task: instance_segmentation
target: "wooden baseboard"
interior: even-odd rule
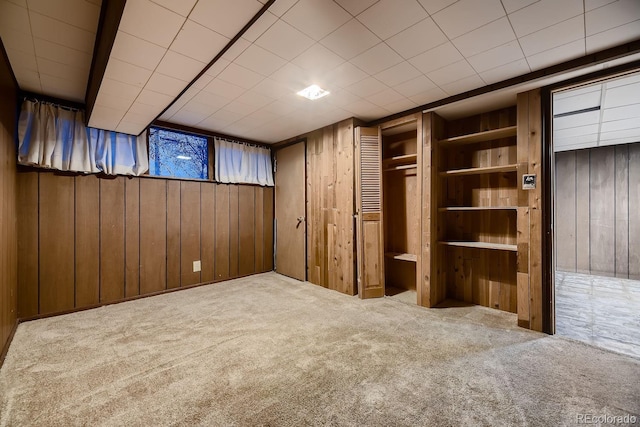
[[[0,368],[1,368],[4,362],[6,356],[8,352],[9,348],[14,336],[18,326],[20,322],[17,318],[7,340],[4,345],[0,354]]]

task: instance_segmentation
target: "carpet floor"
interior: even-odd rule
[[[249,425],[280,426],[324,425],[348,426],[573,425],[584,415],[640,417],[640,359],[603,350],[569,339],[541,334],[518,328],[514,315],[480,307],[425,309],[388,298],[364,301],[272,273],[265,274],[21,324],[17,331],[0,374],[0,426],[128,426],[173,425],[242,426]]]

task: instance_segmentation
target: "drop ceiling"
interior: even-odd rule
[[[263,8],[267,0],[127,0],[89,122],[93,126],[137,135],[157,117],[163,121],[268,143],[277,142],[350,117],[373,120],[615,46],[640,39],[640,0],[276,0],[226,51],[216,62],[209,64]],[[84,101],[101,6],[100,0],[0,0],[0,36],[21,89],[76,101]],[[314,83],[331,92],[329,96],[311,102],[295,93]]]

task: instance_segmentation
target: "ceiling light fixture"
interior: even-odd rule
[[[317,85],[314,84],[296,93],[299,95],[311,100],[315,100],[321,98],[330,94],[330,92],[325,90],[321,88]]]

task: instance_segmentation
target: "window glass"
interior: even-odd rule
[[[208,179],[208,142],[206,137],[164,129],[151,127],[149,131],[149,175],[197,179]]]

